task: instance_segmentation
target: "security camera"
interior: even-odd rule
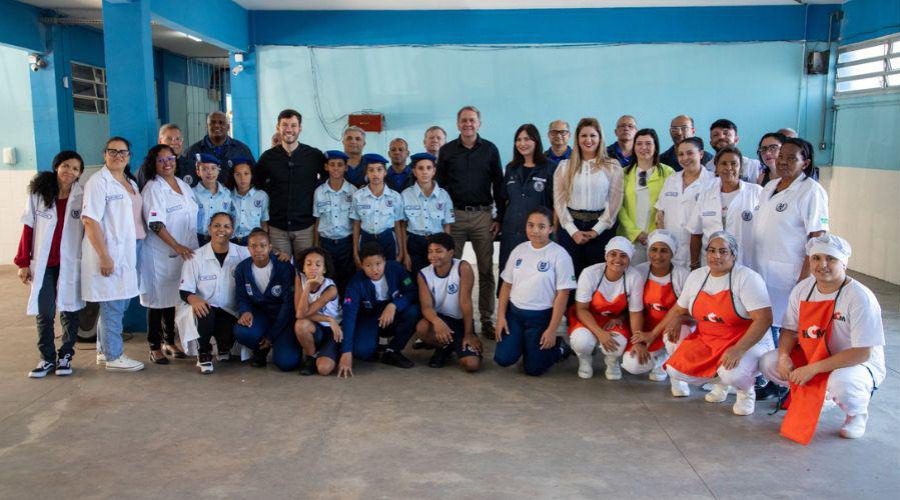
[[[36,72],[39,70],[47,67],[47,62],[42,58],[40,54],[32,53],[28,57],[29,66],[32,72]]]
[[[239,64],[233,68],[232,71],[232,76],[236,76],[241,73],[244,69],[243,64]]]

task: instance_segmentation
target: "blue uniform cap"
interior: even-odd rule
[[[326,159],[329,160],[340,159],[346,162],[350,157],[342,151],[338,150],[329,150],[325,152]]]
[[[252,165],[251,159],[242,157],[238,157],[231,160],[230,161],[232,166],[242,165],[240,164]]]
[[[433,155],[429,153],[424,152],[414,154],[410,158],[410,163],[414,166],[418,161],[423,160],[430,160],[434,163],[437,163],[437,158]]]
[[[197,156],[196,160],[201,163],[210,163],[215,165],[220,166],[221,164],[220,160],[215,156],[211,154],[205,153],[200,153],[195,156]]]
[[[384,165],[388,165],[389,161],[382,156],[376,153],[370,153],[362,156],[362,163],[366,164],[373,163],[379,163]]]

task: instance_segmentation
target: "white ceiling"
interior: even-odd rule
[[[841,4],[842,0],[651,0],[234,0],[240,5],[249,10],[443,10],[510,9],[584,8],[643,7],[714,6],[761,5],[795,5],[799,3],[810,4]]]

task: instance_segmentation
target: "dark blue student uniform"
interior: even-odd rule
[[[248,348],[256,349],[264,335],[272,343],[273,361],[278,368],[284,371],[294,370],[299,366],[301,359],[301,349],[293,330],[295,316],[293,287],[294,283],[294,267],[289,263],[280,261],[273,255],[269,255],[273,266],[270,281],[264,292],[258,288],[252,273],[253,260],[249,257],[236,266],[234,274],[236,295],[238,307],[238,317],[246,312],[251,312],[253,316],[252,326],[246,327],[235,323],[234,332],[237,341]]]
[[[366,169],[367,163],[365,159],[361,159],[359,164],[355,166],[351,166],[348,162],[347,169],[344,176],[353,186],[360,188],[367,184],[366,173]]]
[[[553,211],[553,178],[556,168],[556,164],[549,162],[529,168],[522,166],[507,166],[500,197],[506,202],[500,213],[502,222],[501,227],[499,269],[503,270],[510,254],[517,245],[527,241],[527,235],[525,230],[528,213],[541,205]]]
[[[414,302],[417,296],[414,283],[402,265],[395,261],[386,261],[384,275],[388,285],[388,300],[380,301],[376,299],[375,286],[362,270],[358,271],[348,285],[342,308],[343,312],[342,327],[343,332],[342,353],[352,352],[354,357],[365,360],[373,359],[378,343],[379,334],[392,337],[387,346],[396,352],[402,352],[414,332],[416,322],[419,318],[419,307]],[[378,326],[378,319],[389,303],[394,303],[396,310],[393,324],[383,329]]]

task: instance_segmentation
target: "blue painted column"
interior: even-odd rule
[[[104,48],[106,66],[107,88],[109,98],[109,113],[110,135],[121,136],[131,141],[132,155],[130,165],[133,172],[138,168],[148,149],[157,142],[156,111],[150,0],[103,0]],[[146,312],[135,297],[126,313],[123,327],[127,331],[146,331]]]
[[[153,66],[153,51],[151,33],[150,0],[113,1],[103,0],[104,42],[109,109],[110,135],[126,137],[132,144],[131,171],[137,169],[147,150],[156,143],[156,99]]]
[[[255,50],[251,50],[243,54],[242,71],[235,75],[234,70],[238,64],[235,60],[235,52],[230,52],[230,68],[232,72],[230,80],[233,116],[232,131],[233,136],[248,145],[255,157],[258,158],[262,151],[268,149],[271,135],[263,140],[261,151],[259,124],[258,93]],[[265,130],[274,131],[275,117],[263,117],[271,122],[271,126]]]
[[[64,86],[64,79],[70,76],[69,60],[67,56],[64,32],[62,26],[53,26],[47,33],[47,51],[40,54],[48,66],[30,74],[30,83],[32,95],[32,112],[35,130],[39,132],[35,134],[36,163],[38,171],[51,170],[53,157],[63,149],[75,150],[75,138],[73,108],[71,93],[71,84]]]

